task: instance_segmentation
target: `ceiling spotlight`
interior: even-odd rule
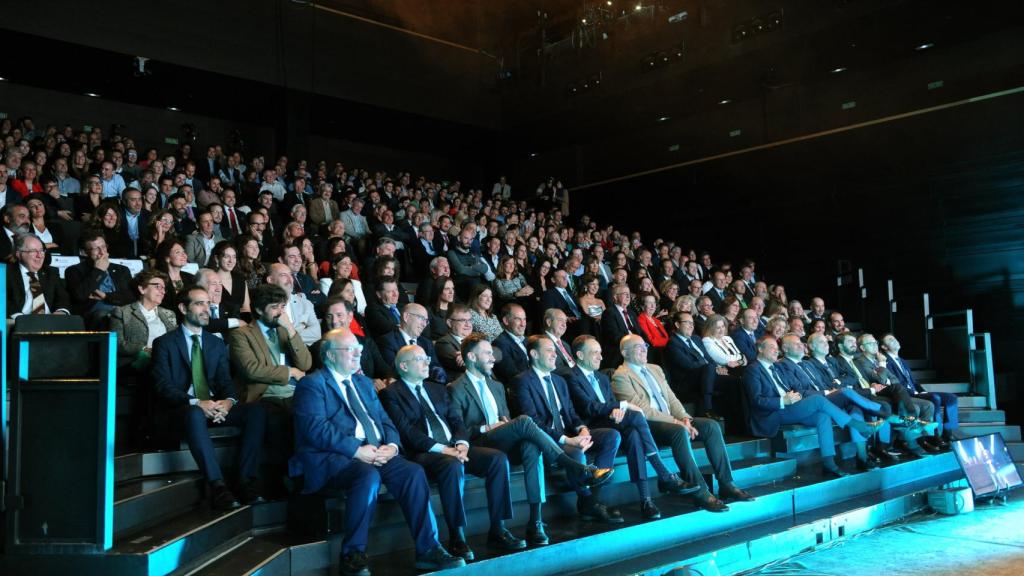
[[[5,77],[0,77],[0,82],[3,82],[7,80]]]
[[[587,19],[585,18],[584,17],[581,21],[582,24],[585,25],[587,24]]]
[[[731,100],[729,99],[723,99],[718,102],[719,105],[725,105],[731,103]]]
[[[635,6],[635,11],[640,11],[644,8],[643,7],[641,3],[637,3]]]
[[[933,43],[924,43],[915,47],[916,52],[917,51],[921,51],[929,49],[935,46],[934,45]]]
[[[669,116],[662,116],[657,119],[658,122],[665,122],[671,119],[671,117]]]
[[[88,93],[83,94],[88,97],[96,98],[100,97],[100,95],[95,93],[90,92]]]
[[[847,70],[847,68],[845,67],[837,67],[829,71],[833,74],[836,74],[841,73]]]
[[[670,59],[668,54],[664,52],[660,52],[659,55],[660,59],[664,62],[668,62]]]
[[[530,153],[530,157],[533,158],[537,157],[539,155],[535,152],[531,152],[533,153]]]
[[[601,83],[601,76],[602,75],[599,74],[591,76],[590,80],[590,84],[595,87],[599,86]]]
[[[168,108],[167,106],[167,110],[174,112],[180,111],[180,109],[176,107],[172,106],[169,106]]]

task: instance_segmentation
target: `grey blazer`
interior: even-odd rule
[[[148,325],[142,313],[141,303],[137,301],[130,304],[114,308],[110,316],[111,330],[117,333],[119,363],[129,363],[134,360],[140,350],[146,347],[148,340]],[[156,310],[159,318],[165,326],[168,332],[175,330],[177,323],[174,311],[158,306]]]

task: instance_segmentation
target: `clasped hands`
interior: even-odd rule
[[[369,444],[366,444],[359,447],[355,454],[355,458],[365,463],[378,467],[382,466],[392,459],[398,452],[397,448],[392,445],[388,444],[377,447]]]
[[[222,400],[218,401],[212,400],[203,400],[198,403],[199,408],[202,410],[206,418],[217,424],[223,423],[234,404],[229,400]]]

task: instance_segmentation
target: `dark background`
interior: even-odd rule
[[[921,293],[929,292],[933,311],[974,308],[978,330],[992,332],[1002,407],[1019,423],[1023,411],[1016,388],[1024,375],[1024,119],[1024,8],[1017,2],[802,0],[761,1],[675,0],[599,3],[559,0],[484,1],[234,0],[153,5],[119,0],[101,2],[7,2],[0,28],[8,52],[0,65],[0,111],[14,117],[30,113],[38,123],[113,126],[169,153],[165,137],[185,141],[184,125],[194,126],[197,144],[234,142],[246,151],[276,154],[461,181],[486,190],[503,173],[522,196],[551,174],[570,186],[572,211],[712,251],[717,261],[755,258],[762,278],[785,281],[789,295],[806,301],[815,293],[881,332],[888,328],[887,279],[894,282],[899,334],[913,352],[921,349]],[[863,268],[868,298],[835,285],[838,272]],[[150,57],[147,76],[133,75],[134,56]],[[687,19],[671,24],[668,17],[684,11]]]

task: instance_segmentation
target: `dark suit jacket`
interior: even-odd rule
[[[615,398],[609,377],[600,371],[595,371],[594,375],[598,382],[604,401],[599,400],[591,384],[584,374],[581,368],[577,364],[568,374],[566,378],[574,406],[581,419],[591,425],[608,424],[611,412],[620,406],[620,402]]]
[[[71,311],[71,305],[70,300],[56,269],[49,267],[44,267],[36,274],[43,288],[43,295],[51,313],[60,309]],[[8,264],[7,269],[7,317],[20,312],[25,303],[25,293],[26,287],[23,281],[19,264]]]
[[[549,408],[545,386],[532,369],[527,369],[515,378],[511,383],[510,390],[515,397],[521,413],[533,419],[536,424],[550,436],[557,441],[560,437],[552,426],[553,415]],[[584,424],[574,409],[571,397],[565,380],[557,374],[551,372],[550,376],[560,405],[560,414],[565,427],[564,434],[572,437]]]
[[[432,247],[433,254],[428,253],[421,239],[415,238],[409,241],[408,248],[412,258],[413,267],[419,278],[423,278],[424,282],[428,282],[431,277],[429,266],[431,260],[441,254]],[[429,305],[431,301],[416,301]]]
[[[303,492],[307,494],[316,492],[350,463],[361,444],[355,437],[356,419],[345,403],[339,386],[328,369],[321,369],[309,374],[298,383],[293,398],[292,408],[295,428],[295,454],[289,462],[289,471],[292,476],[304,475]],[[357,374],[352,376],[352,381],[369,417],[375,422],[382,436],[382,443],[401,446],[399,433],[379,400],[372,383],[367,377]]]
[[[601,340],[604,359],[601,367],[616,367],[622,363],[622,358],[619,346],[622,338],[630,333],[622,316],[615,304],[610,304],[601,318]],[[631,308],[627,307],[626,311],[634,327],[634,333],[643,336],[639,331],[638,318]]]
[[[703,357],[680,340],[679,335],[673,333],[663,352],[663,367],[670,387],[677,395],[683,392],[700,390],[700,374],[711,364],[708,356]],[[706,355],[701,339],[690,336],[690,342]]]
[[[894,378],[893,383],[897,382],[905,388],[911,395],[923,392],[918,386],[912,375],[909,366],[901,363],[897,365],[901,360],[896,360],[893,356],[888,353],[883,352],[887,359],[887,369]]]
[[[552,308],[560,310],[564,312],[568,318],[579,318],[579,315],[573,312],[566,300],[558,290],[553,286],[545,291],[541,298],[541,315],[545,311]],[[579,311],[579,306],[574,297],[574,303]],[[573,297],[570,292],[568,297],[573,298]]]
[[[723,289],[723,296],[719,296],[717,291],[713,286],[705,295],[711,299],[713,306],[716,311],[719,311],[719,309],[724,300],[724,296],[728,295],[727,291]]]
[[[756,361],[749,366],[744,375],[744,381],[751,407],[750,414],[750,423],[752,434],[763,437],[774,437],[778,431],[781,419],[780,395],[768,371],[758,362]],[[785,384],[786,382],[785,376],[780,376]]]
[[[89,295],[99,288],[104,278],[104,272],[95,268],[89,259],[83,259],[80,263],[70,267],[65,272],[65,279],[68,285],[74,314],[83,315],[93,306],[96,300],[89,299]],[[131,274],[128,268],[120,265],[111,263],[107,271],[110,275],[115,287],[115,291],[107,293],[104,303],[116,306],[122,306],[137,301],[137,294],[130,288]]]
[[[371,296],[372,300],[368,305],[365,311],[366,326],[368,334],[373,337],[379,338],[397,330],[397,326],[394,318],[388,308],[375,301],[375,297]]]
[[[811,371],[817,384],[824,389],[832,389],[848,387],[851,388],[858,388],[858,382],[855,376],[842,370],[838,361],[834,357],[828,356],[824,359],[828,367],[812,357],[803,362]],[[836,378],[841,382],[837,385],[834,381]]]
[[[455,239],[445,234],[435,227],[435,231],[433,243],[435,252],[440,255],[446,255],[450,249],[455,246]]]
[[[434,407],[436,413],[449,429],[452,437],[449,443],[430,437],[425,407],[419,401],[405,382],[399,379],[380,392],[380,399],[399,432],[403,447],[409,452],[418,453],[428,452],[436,444],[451,445],[460,440],[468,442],[468,436],[462,422],[462,418],[455,404],[451,402],[445,386],[428,381],[423,383],[425,393]]]
[[[377,338],[377,343],[384,361],[391,367],[395,367],[395,359],[400,348],[407,345],[398,329]],[[417,345],[421,347],[430,358],[430,379],[444,385],[448,381],[448,377],[444,369],[439,362],[433,343],[426,337],[422,335],[416,339]]]
[[[293,279],[298,278],[298,283],[295,287],[295,292],[302,292],[313,305],[318,316],[323,316],[326,303],[326,297],[320,289],[319,283],[307,274],[301,272],[293,275]]]
[[[146,240],[150,214],[148,210],[142,209],[138,218],[138,236],[137,245],[133,246],[128,233],[128,227],[125,215],[126,211],[124,208],[119,208],[122,225],[120,230],[121,242],[129,249],[129,258],[137,258],[142,254],[146,254],[147,240]]]
[[[504,384],[510,384],[514,377],[526,370],[529,366],[529,359],[527,355],[519,345],[514,342],[507,332],[503,331],[491,344],[501,352],[501,357],[500,361],[496,363],[493,370],[496,378]]]
[[[738,328],[729,335],[740,351],[747,359],[748,365],[756,360],[757,354],[756,342],[741,328]],[[756,331],[754,337],[757,338]]]
[[[786,383],[793,382],[793,389],[805,396],[818,392],[823,392],[829,388],[821,389],[818,381],[809,374],[805,368],[810,368],[810,366],[801,367],[802,362],[798,364],[792,360],[784,357],[776,363],[780,370],[784,374],[783,378]]]
[[[179,328],[156,339],[153,346],[152,365],[153,384],[158,397],[164,405],[170,408],[178,408],[187,406],[189,402],[188,390],[192,384],[192,372],[188,345],[183,333],[184,327]],[[218,400],[230,398],[240,400],[230,375],[228,348],[221,339],[204,329],[201,336],[201,343],[204,367],[211,398]]]
[[[6,232],[2,229],[0,229],[0,263],[10,263],[13,258],[14,249],[12,239],[8,237]],[[20,198],[15,191],[8,189],[8,203],[21,203],[19,202],[11,202],[10,200],[11,196]]]
[[[463,423],[471,440],[474,440],[480,436],[480,427],[486,423],[485,413],[480,396],[466,375],[464,375],[448,385],[452,401],[462,418]],[[487,386],[495,400],[498,412],[498,417],[510,418],[510,413],[503,384],[491,378],[487,378]]]
[[[456,360],[457,355],[460,353],[460,345],[452,334],[448,333],[434,342],[437,358],[440,364],[444,369],[448,375],[449,379],[455,380],[465,372],[464,366],[459,366]]]

